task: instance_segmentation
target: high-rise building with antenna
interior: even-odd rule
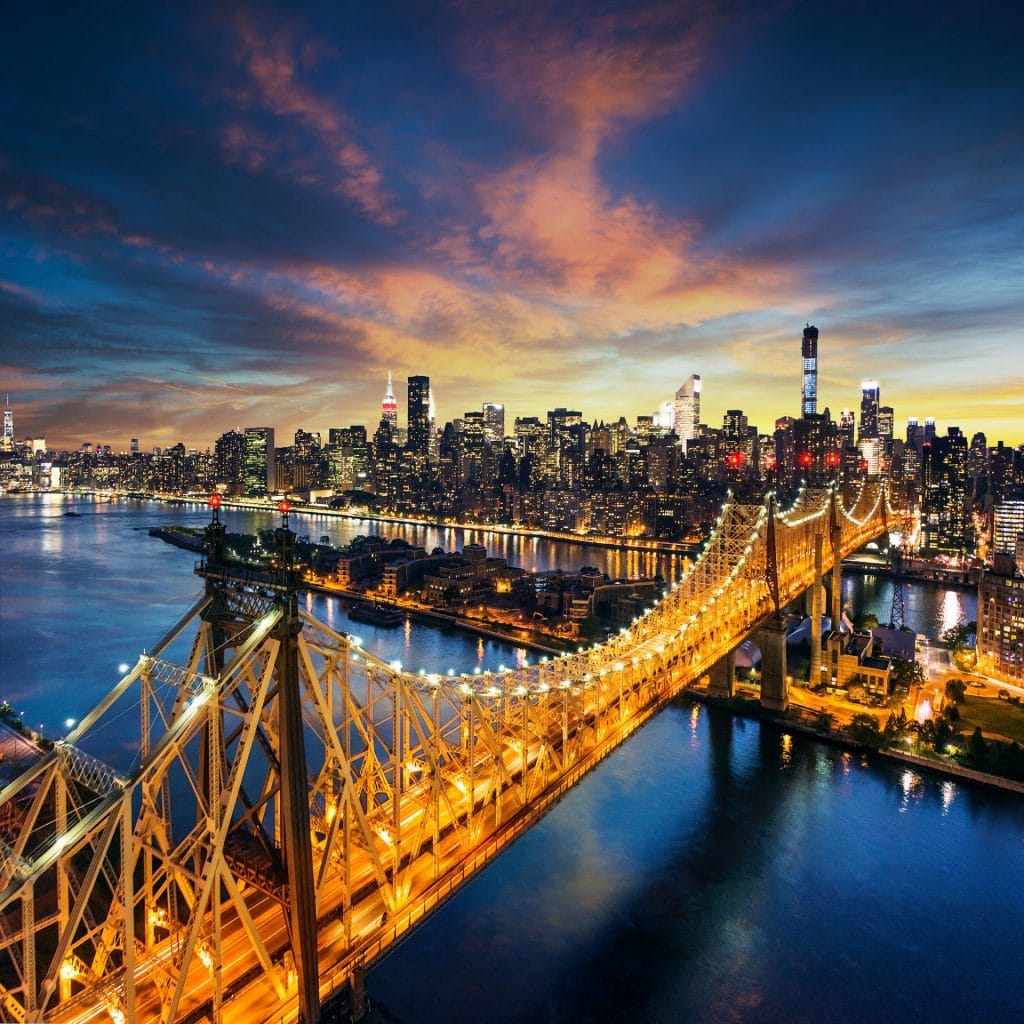
[[[387,388],[381,407],[381,420],[389,426],[392,439],[397,439],[398,433],[398,414],[397,403],[393,392],[392,375],[389,369]]]

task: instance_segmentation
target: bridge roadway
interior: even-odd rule
[[[282,603],[255,579],[233,584],[207,580],[207,594],[52,755],[0,792],[0,808],[16,808],[21,830],[8,830],[0,847],[0,1012],[14,1019],[83,1024],[87,1021],[286,1021],[317,1016],[310,987],[324,1000],[360,979],[364,971],[544,813],[601,759],[814,581],[838,551],[840,559],[896,523],[881,487],[864,486],[847,512],[829,491],[806,491],[788,513],[728,502],[702,557],[658,605],[605,645],[501,674],[450,676],[407,673],[377,660],[350,638],[303,614],[296,648],[308,774],[316,972],[305,980],[282,854],[286,815],[282,808]],[[139,715],[139,759],[128,776],[104,774],[81,749],[105,718]],[[188,654],[179,665],[168,658],[188,640]],[[833,541],[823,561],[822,537]]]

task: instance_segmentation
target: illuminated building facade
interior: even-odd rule
[[[273,489],[276,480],[275,433],[273,427],[247,427],[244,432],[245,444],[244,469],[244,484],[246,493],[252,495],[264,494]]]
[[[877,380],[863,380],[861,386],[862,392],[860,416],[860,428],[858,436],[859,440],[866,438],[876,438],[880,437],[879,422],[880,398],[880,386]]]
[[[674,429],[685,451],[689,441],[695,439],[700,421],[701,377],[697,374],[692,374],[676,392],[674,404]]]
[[[979,668],[984,672],[1018,682],[1024,679],[1024,577],[1014,571],[1014,561],[1009,555],[996,555],[992,570],[984,572],[979,586],[977,644]]]
[[[992,550],[994,554],[1011,554],[1015,552],[1019,536],[1024,533],[1024,497],[1019,497],[1002,499],[993,509],[993,525]]]
[[[409,451],[426,457],[429,451],[430,431],[430,382],[427,376],[409,376],[408,381],[408,420],[407,447]]]
[[[802,384],[801,415],[805,417],[817,414],[817,375],[818,341],[819,333],[817,327],[807,324],[803,332],[801,346],[802,368]]]
[[[387,388],[381,407],[381,423],[387,425],[393,442],[398,438],[398,416],[397,403],[393,392],[392,375],[389,369]]]
[[[936,438],[923,446],[922,542],[926,551],[953,555],[972,549],[971,523],[967,490],[967,459],[968,447],[966,438],[958,427],[949,427],[945,437]]]
[[[490,402],[483,404],[482,408],[484,420],[484,431],[487,442],[492,445],[500,445],[504,439],[505,410],[503,404]]]
[[[14,447],[14,415],[10,405],[8,395],[3,414],[3,432],[0,438],[0,446],[9,451]]]

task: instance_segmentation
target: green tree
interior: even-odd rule
[[[915,661],[911,661],[898,654],[893,654],[891,660],[893,685],[909,691],[912,687],[920,684],[924,678],[923,667]]]
[[[946,682],[945,689],[945,696],[948,701],[958,704],[964,701],[966,693],[966,685],[964,681],[957,679],[951,679]]]
[[[969,633],[966,625],[960,623],[946,629],[941,636],[943,640],[954,654],[958,653],[965,647]]]
[[[964,762],[982,770],[988,767],[989,755],[989,748],[982,734],[980,727],[975,728],[968,741]]]
[[[859,617],[859,628],[863,631],[868,631],[880,625],[877,615],[871,612],[866,612]]]
[[[876,749],[881,745],[882,737],[876,717],[868,713],[859,713],[854,715],[848,728],[848,733],[851,739],[857,742]]]
[[[819,734],[823,734],[831,732],[833,725],[833,720],[834,716],[829,712],[825,711],[821,711],[817,716],[815,723],[815,729]]]
[[[945,754],[948,746],[957,745],[959,741],[959,736],[949,721],[944,717],[939,717],[934,723],[932,730],[932,741],[935,751]]]

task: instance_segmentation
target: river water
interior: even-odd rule
[[[1024,921],[1024,799],[857,757],[771,727],[679,701],[665,710],[570,793],[553,811],[368,976],[378,1020],[418,1024],[449,1022],[639,1022],[1018,1021],[1024,1018],[1024,981],[1017,952]],[[118,678],[118,672],[180,616],[199,590],[191,555],[147,536],[149,525],[206,522],[208,512],[137,502],[100,505],[50,496],[7,496],[0,502],[0,693],[52,737],[63,733],[65,718],[80,718]],[[523,652],[461,633],[444,634],[423,625],[383,631],[359,624],[355,630],[380,657],[438,671],[515,664]],[[916,585],[906,591],[907,625],[932,635],[954,621],[974,619],[973,595]],[[531,568],[599,564],[614,551],[529,541]],[[845,601],[888,621],[891,582],[877,577],[852,577],[844,586]],[[332,519],[307,531],[339,541],[374,527]],[[345,630],[349,620],[338,603],[315,597],[312,611]],[[272,517],[229,512],[223,515],[231,531],[270,526]]]

